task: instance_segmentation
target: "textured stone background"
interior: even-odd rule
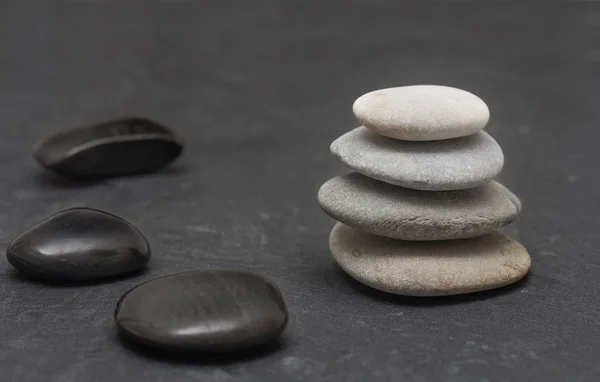
[[[0,239],[5,247],[18,232],[48,215],[71,206],[87,206],[104,209],[129,219],[147,234],[155,252],[149,272],[135,278],[84,287],[49,286],[20,279],[3,258],[0,262],[0,381],[42,381],[258,381],[597,381],[600,377],[600,253],[600,181],[598,177],[600,126],[600,3],[548,2],[526,5],[515,2],[492,6],[483,2],[426,2],[323,0],[281,1],[13,1],[0,1]],[[329,142],[357,125],[350,110],[353,100],[363,93],[381,87],[420,83],[442,84],[468,89],[487,101],[493,115],[487,129],[503,147],[507,162],[500,179],[522,199],[525,208],[519,221],[508,230],[532,252],[533,268],[529,278],[515,287],[496,292],[444,299],[411,299],[372,292],[345,277],[328,254],[327,237],[333,222],[316,206],[316,189],[329,178],[346,170],[328,154]],[[210,267],[234,267],[262,272],[280,285],[290,307],[290,325],[278,350],[226,364],[206,359],[176,361],[139,354],[119,342],[112,319],[115,302],[129,288],[145,280],[179,271]],[[184,156],[170,170],[155,175],[81,184],[60,183],[44,175],[31,158],[31,147],[37,139],[53,130],[123,114],[144,114],[172,126],[188,142]]]

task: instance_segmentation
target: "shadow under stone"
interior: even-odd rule
[[[109,185],[110,180],[119,179],[137,179],[149,177],[169,177],[184,174],[190,172],[190,166],[183,163],[177,163],[155,172],[135,173],[124,175],[96,177],[70,177],[58,174],[47,170],[36,173],[35,177],[35,181],[41,188],[66,189],[71,189],[88,188],[103,185]]]
[[[11,269],[8,273],[8,277],[13,282],[28,283],[40,285],[47,287],[66,288],[73,288],[85,286],[102,285],[135,278],[143,275],[150,271],[150,266],[124,274],[103,278],[88,280],[60,280],[48,279],[23,273],[15,269]]]
[[[284,348],[285,346],[285,340],[281,338],[269,343],[254,347],[236,351],[212,353],[211,352],[179,351],[171,349],[166,349],[140,344],[118,332],[116,334],[118,340],[124,348],[141,356],[157,361],[175,364],[192,364],[210,366],[218,366],[226,364],[230,364],[248,362],[270,355]]]

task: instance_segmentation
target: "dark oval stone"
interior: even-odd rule
[[[215,352],[236,351],[270,342],[279,337],[287,323],[287,310],[281,294],[273,283],[258,275],[244,271],[230,270],[204,270],[181,273],[160,278],[139,285],[126,293],[118,302],[115,314],[115,321],[121,333],[127,337],[145,345],[182,351]]]
[[[87,178],[108,177],[157,171],[169,164],[179,156],[183,149],[183,145],[173,132],[166,127],[148,119],[133,117],[128,117],[97,124],[76,128],[59,132],[46,138],[39,143],[35,150],[35,158],[44,167],[65,176]]]
[[[10,264],[23,273],[55,281],[87,281],[129,273],[143,268],[150,260],[150,248],[146,239],[139,230],[126,221],[112,214],[88,208],[73,208],[55,214],[19,234],[10,244],[7,250],[7,258]]]

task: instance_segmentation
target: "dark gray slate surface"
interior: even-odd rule
[[[169,381],[597,381],[600,377],[600,238],[598,166],[600,162],[600,3],[520,4],[446,3],[383,1],[139,1],[12,1],[0,2],[0,206],[0,238],[6,247],[13,236],[40,219],[67,207],[88,206],[113,212],[137,225],[151,241],[154,255],[149,272],[135,278],[84,287],[47,286],[20,279],[3,259],[0,265],[0,381]],[[363,93],[380,87],[420,83],[444,84],[470,90],[488,102],[492,115],[488,130],[504,148],[507,163],[500,179],[523,199],[524,212],[510,231],[532,252],[533,268],[529,278],[515,288],[459,298],[409,299],[371,292],[345,277],[328,254],[327,237],[333,222],[316,206],[316,190],[327,179],[346,170],[328,153],[329,142],[357,125],[350,110],[353,100]],[[177,362],[140,354],[119,343],[112,316],[117,299],[129,288],[148,279],[180,271],[224,266],[255,270],[278,282],[290,309],[290,324],[277,351],[228,363],[205,360]],[[58,183],[43,175],[30,154],[35,140],[56,129],[122,115],[141,113],[174,127],[187,141],[186,151],[175,167],[160,174],[88,184]]]

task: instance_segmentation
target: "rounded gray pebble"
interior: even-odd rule
[[[414,141],[422,141],[448,139],[469,135],[481,130],[486,126],[490,116],[489,110],[485,102],[475,95],[467,91],[451,87],[435,85],[416,85],[390,88],[373,91],[358,98],[353,105],[353,111],[357,119],[364,125],[380,134],[391,138]]]
[[[392,185],[372,179],[358,173],[351,173],[346,175],[332,178],[319,189],[318,198],[321,208],[334,219],[361,230],[381,236],[406,240],[442,240],[473,237],[487,233],[511,223],[516,219],[521,208],[520,200],[512,193],[498,182],[493,181],[482,186],[466,190],[450,191],[427,191],[413,190]]]
[[[516,241],[497,231],[476,238],[445,241],[425,242],[404,241],[384,238],[362,232],[339,223],[332,230],[329,243],[331,251],[337,263],[351,276],[360,282],[376,289],[395,294],[417,296],[436,296],[460,294],[493,289],[511,284],[523,278],[530,269],[531,259],[526,249]]]
[[[488,182],[501,172],[504,162],[503,152],[495,140],[488,134],[482,131],[466,137],[437,141],[417,142],[403,141],[387,138],[373,132],[365,127],[361,126],[341,136],[331,144],[330,150],[334,156],[354,170],[368,176],[388,183],[419,190],[458,190],[476,187]]]

